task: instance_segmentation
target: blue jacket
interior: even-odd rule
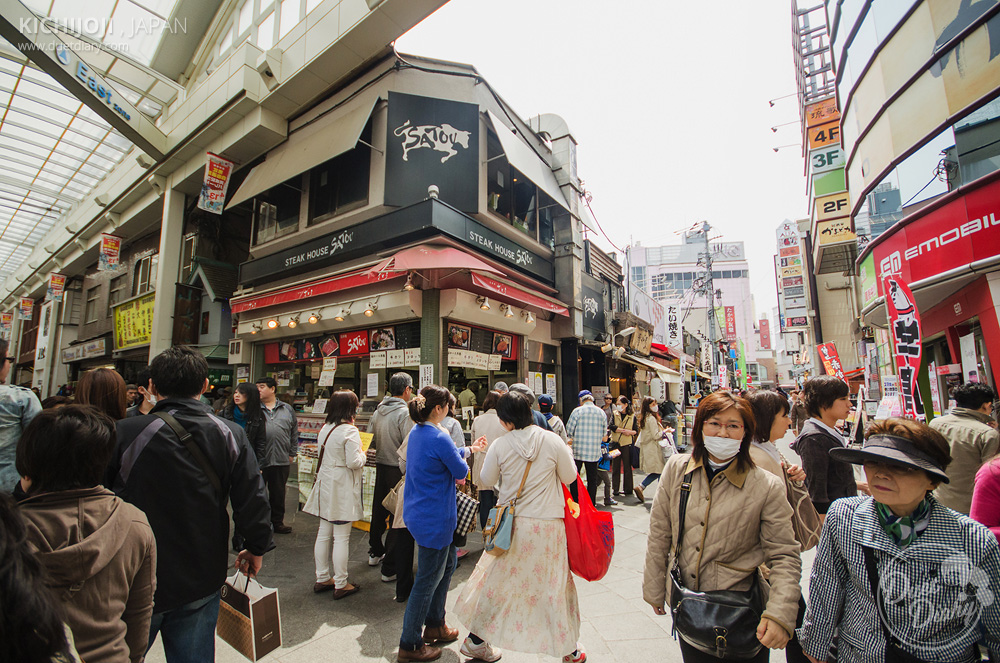
[[[441,549],[451,544],[457,524],[457,513],[455,481],[466,478],[469,467],[447,432],[432,424],[417,424],[410,431],[407,452],[407,469],[405,477],[403,517],[407,527],[417,544],[426,548]]]
[[[23,387],[8,385],[0,385],[0,491],[11,493],[20,478],[15,466],[16,448],[22,432],[36,415],[42,411],[39,400],[31,390]]]

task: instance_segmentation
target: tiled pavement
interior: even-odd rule
[[[295,511],[292,534],[276,536],[277,549],[266,556],[260,579],[264,585],[278,587],[283,626],[283,646],[261,660],[270,663],[312,663],[317,662],[394,661],[405,605],[394,602],[394,583],[381,583],[379,569],[367,567],[367,533],[355,531],[351,542],[350,578],[363,586],[359,594],[334,602],[331,593],[313,594],[314,571],[313,548],[318,519]],[[641,584],[653,484],[644,507],[633,497],[622,498],[620,505],[611,508],[615,520],[616,548],[611,568],[603,580],[591,584],[576,578],[582,613],[581,640],[594,663],[623,663],[637,661],[680,662],[679,648],[670,634],[670,617],[655,615],[641,597]],[[460,565],[453,577],[449,599],[450,607],[472,570],[483,546],[478,531],[469,537],[471,553]],[[505,651],[502,660],[508,663],[554,662],[559,659],[535,654]],[[216,660],[220,663],[238,663],[247,660],[218,638]],[[465,663],[458,652],[460,641],[446,647],[441,660],[445,663]],[[164,663],[162,648],[158,640],[146,659],[151,663]],[[807,579],[812,552],[803,555],[803,577]],[[463,638],[468,631],[453,617],[448,624],[461,628]],[[784,660],[783,653],[775,653],[773,661]],[[790,456],[787,446],[790,436],[780,446]]]

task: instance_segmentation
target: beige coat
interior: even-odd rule
[[[684,540],[679,562],[683,580],[687,587],[698,591],[745,590],[751,586],[752,575],[762,563],[770,567],[769,591],[764,615],[792,634],[797,614],[801,573],[800,544],[795,540],[791,522],[792,512],[781,480],[767,472],[754,468],[741,473],[734,463],[714,477],[710,486],[701,463],[693,460],[690,454],[675,454],[666,463],[652,507],[644,572],[643,599],[654,607],[664,607],[667,603],[669,583],[668,570],[673,563],[673,550],[676,545],[680,487],[685,473],[695,469],[686,515]]]
[[[643,427],[639,430],[638,441],[640,453],[640,470],[647,474],[661,474],[665,464],[663,449],[659,446],[663,429],[659,424],[655,416],[649,413],[646,417]]]
[[[941,433],[949,442],[952,459],[946,471],[951,483],[942,483],[935,491],[935,497],[945,506],[966,515],[970,513],[973,489],[977,472],[984,463],[997,454],[1000,443],[1000,433],[989,425],[991,418],[984,413],[965,408],[954,407],[948,415],[934,418],[929,426]]]

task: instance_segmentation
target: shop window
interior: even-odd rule
[[[98,302],[100,294],[100,286],[96,286],[87,290],[87,298],[85,310],[85,323],[89,323],[96,322],[98,318]]]
[[[554,250],[554,217],[558,213],[556,201],[539,188],[519,171],[511,166],[504,155],[501,144],[495,134],[489,132],[487,139],[487,206],[489,210],[551,250]]]
[[[142,258],[137,262],[134,272],[134,279],[132,296],[140,295],[155,289],[155,282],[157,274],[158,262],[158,255],[150,255]]]
[[[298,230],[301,201],[301,176],[296,176],[271,189],[255,199],[254,213],[255,217],[256,239],[255,244],[259,245],[294,232]]]
[[[110,287],[108,305],[108,314],[110,315],[114,306],[125,299],[127,295],[127,275],[121,275],[110,280]]]
[[[193,271],[197,238],[197,234],[191,233],[184,237],[182,245],[181,270],[181,282],[185,283]]]
[[[509,174],[510,168],[498,139],[491,131],[487,139],[487,199],[488,209],[494,213],[510,221],[511,200],[512,190]]]
[[[554,218],[557,212],[557,203],[550,196],[540,189],[538,189],[539,206],[538,211],[538,242],[551,250],[555,249],[554,234]]]
[[[312,170],[310,186],[310,225],[324,221],[335,215],[340,214],[362,207],[368,203],[370,182],[370,148],[365,145],[358,144],[355,148],[324,163]],[[359,139],[369,144],[372,140],[372,122],[370,118]]]

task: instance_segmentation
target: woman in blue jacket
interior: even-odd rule
[[[416,424],[409,434],[404,491],[403,518],[418,547],[418,570],[407,602],[397,661],[430,661],[440,657],[442,649],[430,645],[449,643],[458,639],[459,630],[445,624],[445,604],[451,577],[457,561],[453,538],[457,523],[456,489],[455,482],[466,478],[469,470],[466,460],[473,453],[485,450],[488,442],[482,437],[470,447],[457,448],[450,436],[440,425],[454,403],[454,396],[445,388],[430,384],[408,403],[410,415]]]

